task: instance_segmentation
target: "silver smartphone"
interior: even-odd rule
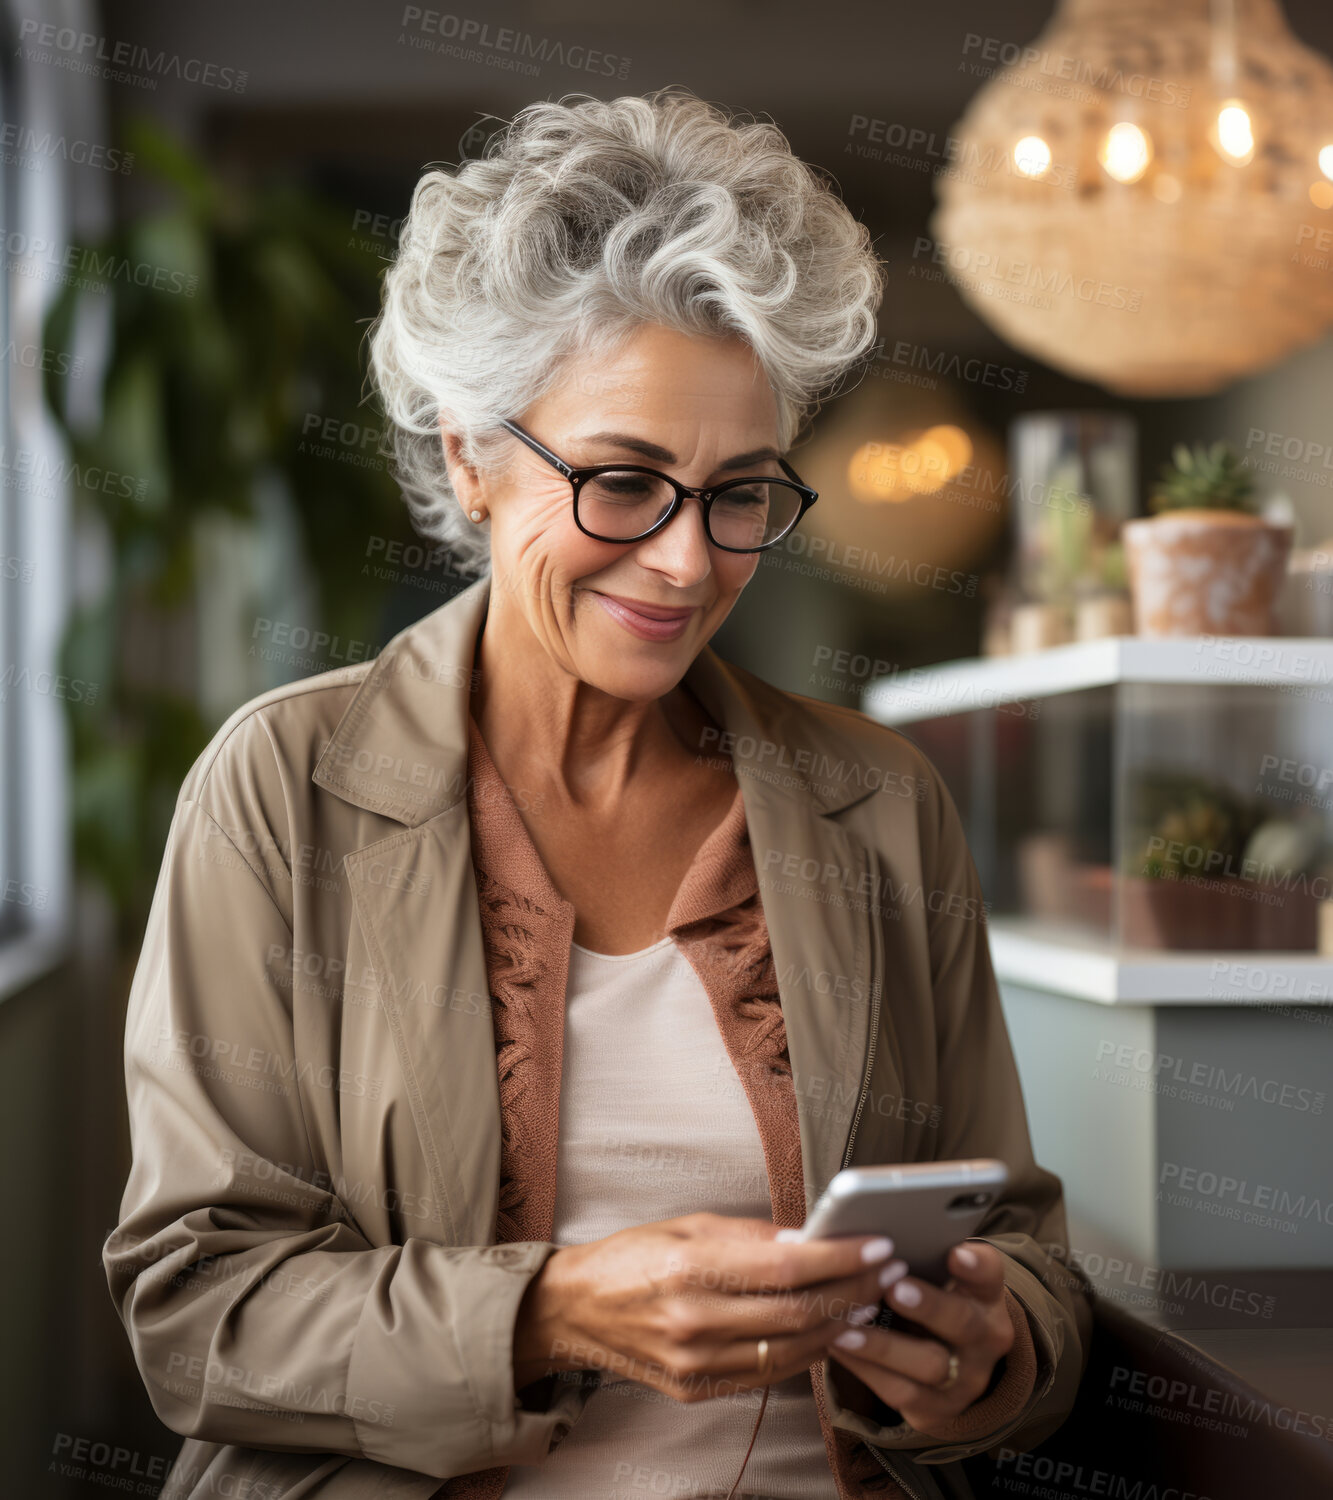
[[[912,1275],[939,1285],[949,1280],[946,1258],[950,1247],[971,1236],[1002,1193],[1009,1176],[1004,1162],[993,1159],[848,1168],[835,1175],[809,1215],[801,1231],[802,1240],[843,1235],[884,1234],[894,1241],[894,1257],[906,1260]]]

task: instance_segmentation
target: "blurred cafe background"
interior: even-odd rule
[[[822,497],[797,535],[768,555],[715,647],[782,688],[861,709],[915,739],[939,765],[962,811],[989,905],[990,939],[1040,1162],[1064,1178],[1073,1257],[1105,1297],[1221,1361],[1270,1398],[1333,1421],[1333,340],[1333,11],[1326,0],[956,0],[933,6],[890,0],[677,0],[668,7],[585,0],[179,4],[161,0],[5,0],[0,13],[0,207],[4,237],[0,384],[0,1102],[4,1120],[3,1486],[11,1495],[77,1497],[121,1486],[153,1494],[179,1444],[149,1407],[99,1264],[130,1160],[119,1047],[126,999],[178,785],[213,730],[244,700],[274,685],[365,658],[469,581],[451,558],[414,535],[390,473],[382,418],[366,394],[364,335],[414,182],[425,165],[473,158],[514,111],[535,98],[642,93],[668,83],[775,121],[869,227],[889,275],[874,358],[821,410],[793,461]]]

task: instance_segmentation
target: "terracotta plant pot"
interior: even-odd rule
[[[1232,877],[1197,880],[1150,879],[1126,876],[1122,885],[1121,940],[1126,946],[1172,950],[1249,950],[1311,952],[1317,949],[1320,902],[1306,891],[1281,892],[1260,883]]]
[[[1136,631],[1141,636],[1266,635],[1274,633],[1273,605],[1283,582],[1293,534],[1290,526],[1275,524],[1244,512],[1216,509],[1184,509],[1126,523],[1122,529],[1134,602]]]

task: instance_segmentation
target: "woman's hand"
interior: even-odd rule
[[[952,1247],[947,1261],[953,1279],[945,1288],[902,1275],[903,1262],[892,1263],[898,1274],[884,1300],[935,1338],[877,1327],[844,1331],[828,1350],[829,1357],[845,1367],[919,1431],[928,1436],[948,1435],[934,1432],[971,1405],[989,1386],[996,1363],[1011,1349],[1015,1332],[1004,1302],[1003,1255],[992,1246],[974,1241]],[[948,1378],[951,1350],[957,1357],[957,1379],[944,1391],[937,1387]]]
[[[687,1403],[783,1380],[823,1358],[839,1332],[875,1317],[882,1291],[881,1275],[892,1252],[892,1242],[881,1237],[851,1236],[800,1243],[781,1239],[772,1223],[703,1212],[622,1230],[601,1240],[556,1250],[533,1279],[519,1307],[514,1340],[515,1389],[558,1369],[598,1369],[648,1385]],[[761,1371],[756,1342],[768,1340],[768,1361]]]

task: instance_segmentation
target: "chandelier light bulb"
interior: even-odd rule
[[[1135,124],[1122,121],[1110,127],[1098,158],[1107,174],[1115,180],[1124,184],[1134,183],[1143,176],[1152,158],[1152,145],[1147,133]]]
[[[1227,159],[1235,164],[1244,165],[1253,157],[1255,143],[1251,119],[1248,111],[1239,101],[1231,100],[1224,104],[1219,111],[1216,123],[1216,141],[1219,152]]]
[[[1318,164],[1321,171],[1326,177],[1333,179],[1333,144],[1328,144],[1321,148],[1318,154]]]
[[[1012,155],[1015,168],[1022,176],[1034,179],[1043,177],[1049,170],[1052,160],[1052,153],[1046,141],[1039,136],[1031,135],[1022,138],[1014,146]]]

